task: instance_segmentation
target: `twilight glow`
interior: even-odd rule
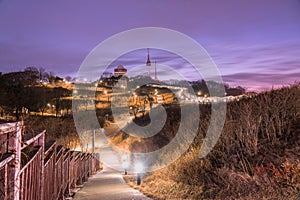
[[[7,0],[0,0],[0,71],[4,73],[23,69],[29,66],[43,67],[48,71],[52,71],[61,76],[75,75],[82,61],[93,48],[102,41],[116,33],[134,28],[151,26],[168,28],[182,32],[199,42],[208,52],[217,65],[225,82],[233,86],[241,85],[251,90],[262,90],[289,84],[300,80],[300,0],[259,0],[245,1],[235,0],[221,1],[217,0],[163,1],[142,1],[138,0],[120,1],[55,1],[43,2],[31,0],[25,2],[20,0],[11,1]],[[151,58],[161,64],[171,66],[188,75],[191,80],[196,80],[202,77],[194,77],[191,68],[180,62],[169,54],[164,54],[158,51],[151,51]],[[121,64],[130,69],[132,67],[146,62],[146,51],[140,51],[118,59],[114,64]],[[158,70],[160,79],[171,79],[170,74]]]

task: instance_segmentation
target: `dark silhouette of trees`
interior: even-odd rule
[[[39,77],[39,70],[35,67],[29,67],[25,68],[25,69],[23,73],[24,78],[25,78],[29,81],[29,85],[34,85],[38,83]]]
[[[47,74],[47,78],[49,82],[50,83],[54,83],[55,81],[55,77],[56,77],[54,72],[50,72]]]
[[[46,109],[48,104],[49,91],[50,90],[45,87],[44,87],[35,88],[38,90],[35,90],[37,94],[38,98],[35,98],[36,101],[37,99],[35,106],[36,106],[36,110],[41,112],[43,117],[43,115]]]
[[[3,91],[2,95],[3,99],[3,103],[9,110],[14,112],[17,120],[19,119],[21,113],[23,108],[32,109],[34,104],[32,100],[30,99],[34,96],[31,90],[28,86],[33,86],[37,84],[38,76],[38,72],[37,68],[33,67],[29,67],[24,70],[25,71],[18,72],[14,72],[2,75],[1,87]]]
[[[72,100],[70,99],[61,99],[61,103],[59,104],[61,104],[61,108],[66,110],[66,114],[68,115],[70,110],[72,109]]]
[[[42,82],[49,82],[49,74],[50,73],[46,72],[45,68],[41,67],[38,69],[39,73],[39,80],[40,84]]]
[[[70,90],[62,88],[52,88],[41,85],[42,81],[60,79],[62,78],[56,77],[53,78],[53,73],[48,73],[42,68],[37,69],[36,67],[27,67],[24,71],[14,72],[9,73],[0,75],[0,105],[4,112],[9,113],[15,116],[17,121],[23,112],[29,113],[33,111],[38,112],[44,113],[47,108],[48,104],[54,101],[56,112],[55,112],[57,117],[61,108],[66,109],[68,113],[71,108],[71,100],[66,101],[62,106],[61,103],[61,98],[72,95]]]
[[[68,90],[61,87],[57,87],[59,88],[54,88],[53,90],[54,98],[53,98],[54,100],[56,112],[56,117],[58,116],[59,112],[62,107],[61,98],[66,96],[70,96],[71,94],[72,93]]]
[[[208,88],[214,92],[216,96],[216,94],[217,94],[221,96],[226,95],[220,92],[222,91],[218,91],[222,88],[222,85],[219,83],[212,81],[208,81],[200,80],[202,81],[198,81],[190,82],[190,83],[192,86],[192,88],[196,94],[200,91],[200,96],[209,95],[209,91]],[[241,95],[246,93],[246,89],[240,86],[233,88],[231,88],[228,84],[224,84],[225,91],[227,96],[236,96]]]
[[[236,96],[240,95],[245,94],[246,91],[244,90],[246,89],[240,86],[239,86],[235,88],[227,88],[226,91],[227,95],[230,96]]]
[[[72,78],[71,76],[66,76],[65,79],[66,81],[71,82]]]

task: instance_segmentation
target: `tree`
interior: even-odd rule
[[[21,72],[14,72],[6,74],[4,74],[1,78],[0,85],[1,83],[1,104],[5,106],[9,112],[11,112],[15,114],[16,120],[19,120],[22,109],[26,104],[26,99],[25,97],[27,94],[25,90],[25,85],[29,85],[33,83],[32,76],[31,76],[33,73],[28,68],[27,71]]]
[[[43,87],[41,87],[37,90],[39,98],[36,104],[36,106],[37,110],[41,112],[43,117],[43,115],[47,107],[49,96],[48,98],[47,92],[47,88]]]
[[[66,81],[71,82],[72,78],[71,76],[66,76],[65,79]]]
[[[246,93],[244,92],[246,91],[245,88],[244,88],[240,86],[239,86],[235,88],[228,88],[226,91],[227,95],[230,96],[238,96]]]
[[[37,81],[39,78],[39,70],[35,67],[29,67],[25,68],[25,69],[23,74],[24,78],[29,82],[26,84],[33,85],[37,84],[38,81]]]
[[[24,92],[24,97],[23,95],[24,101],[24,102],[23,106],[27,109],[28,109],[29,114],[32,111],[37,111],[37,105],[40,99],[39,98],[39,94],[35,89],[35,87],[31,86],[33,87],[25,87],[22,89]]]
[[[72,109],[72,100],[70,99],[64,99],[62,100],[61,101],[61,108],[66,110],[68,112],[66,114],[68,115],[70,110]]]
[[[39,82],[45,81],[49,81],[49,75],[45,70],[43,67],[40,67],[38,71],[39,71]]]
[[[59,111],[61,108],[61,98],[67,96],[69,96],[71,92],[68,90],[61,87],[57,87],[53,89],[54,95],[54,100],[56,111],[56,118],[58,115]]]
[[[60,83],[64,80],[60,77],[56,76],[54,81],[57,85],[57,83]]]
[[[6,98],[7,96],[5,104],[12,110],[14,110],[15,114],[16,120],[19,120],[22,112],[22,108],[23,108],[25,104],[25,100],[24,96],[27,94],[24,94],[24,85],[23,85],[20,83],[13,85],[8,85],[6,88],[6,96],[5,94]]]
[[[47,78],[49,82],[49,83],[53,84],[55,81],[55,77],[56,77],[54,72],[50,72],[47,74]]]

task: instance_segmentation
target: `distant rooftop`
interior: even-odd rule
[[[113,70],[115,71],[127,71],[127,70],[124,66],[120,65]]]

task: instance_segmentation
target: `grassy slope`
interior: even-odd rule
[[[144,174],[142,185],[137,188],[156,199],[300,199],[300,102],[300,93],[299,84],[290,87],[263,93],[252,99],[246,99],[228,104],[227,113],[227,117],[222,134],[217,144],[209,155],[203,159],[198,159],[198,154],[205,131],[209,121],[209,107],[201,108],[202,119],[199,131],[190,149],[179,159],[167,167],[161,170],[152,173]],[[128,176],[124,179],[131,185],[134,185],[135,176]],[[151,145],[155,145],[154,139]],[[124,137],[128,141],[128,137]]]

